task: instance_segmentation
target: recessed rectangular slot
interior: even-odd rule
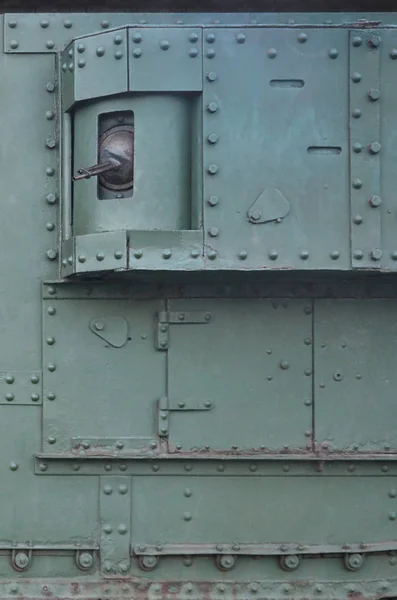
[[[270,81],[270,87],[287,88],[302,88],[305,84],[304,80],[300,79],[274,79]]]
[[[342,148],[338,146],[309,146],[306,151],[310,154],[331,155],[337,155],[341,154],[342,150]]]

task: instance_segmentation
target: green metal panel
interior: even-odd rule
[[[165,393],[165,356],[155,350],[153,342],[153,325],[155,313],[161,309],[161,302],[114,302],[110,304],[101,300],[44,301],[43,315],[44,323],[43,357],[44,367],[43,449],[56,452],[69,451],[77,445],[77,450],[93,452],[115,447],[118,441],[121,450],[142,452],[142,448],[150,450],[155,432],[155,405],[157,398]],[[124,338],[114,344],[114,336],[120,336],[119,327],[125,330]],[[72,438],[85,438],[82,442],[75,442]]]
[[[348,165],[347,92],[348,31],[333,29],[236,29],[207,29],[204,35],[204,138],[206,142],[204,152],[204,185],[207,268],[296,268],[346,269],[349,265]]]
[[[266,451],[278,449],[304,449],[311,440],[312,416],[312,391],[311,304],[303,301],[279,300],[208,300],[170,301],[167,308],[176,316],[169,326],[168,370],[169,438],[171,451],[214,450],[237,451]],[[191,323],[190,314],[194,315],[194,311],[201,311],[210,318],[209,322]],[[195,411],[195,406],[211,402],[210,410]]]
[[[94,36],[83,37],[75,41],[61,54],[62,84],[62,102],[64,110],[68,110],[76,102],[126,92],[128,88],[128,65],[127,42],[127,28],[111,32],[101,33]]]
[[[145,515],[144,519],[133,517],[133,532],[132,541],[135,549],[140,545],[146,545],[147,552],[150,545],[165,544],[178,544],[182,555],[184,545],[197,544],[199,549],[201,544],[224,544],[223,548],[213,548],[213,551],[228,553],[232,550],[227,544],[241,545],[242,553],[246,543],[265,544],[271,540],[276,548],[279,543],[291,543],[281,552],[290,552],[300,544],[339,544],[339,548],[346,543],[380,541],[394,537],[397,525],[391,522],[388,515],[389,506],[394,508],[396,502],[389,498],[390,481],[378,480],[375,486],[366,477],[326,478],[263,477],[255,479],[223,478],[165,478],[160,475],[155,478],[138,478],[133,486],[132,501],[136,515]],[[163,511],[158,511],[156,501],[147,505],[147,498],[158,498],[161,493]]]
[[[350,63],[349,67],[350,89],[351,178],[352,246],[352,266],[360,268],[380,268],[382,253],[380,201],[381,197],[380,148],[380,119],[381,105],[379,101],[380,89],[380,50],[381,38],[378,32],[369,30],[355,30],[350,32]]]
[[[379,452],[397,449],[396,429],[394,423],[397,416],[395,397],[395,356],[397,340],[395,320],[396,300],[341,300],[331,300],[316,301],[314,322],[315,350],[315,432],[317,442],[325,449],[346,451]]]
[[[159,28],[144,28],[134,27],[129,29],[129,42],[131,55],[129,61],[129,89],[134,92],[198,92],[202,90],[202,30],[198,28],[175,27]]]

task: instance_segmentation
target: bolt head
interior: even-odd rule
[[[377,101],[380,97],[380,90],[376,88],[371,88],[368,92],[368,96],[371,101]]]

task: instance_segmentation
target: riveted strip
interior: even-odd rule
[[[126,457],[111,456],[105,457],[100,455],[87,457],[74,454],[38,454],[35,458],[35,474],[40,475],[87,475],[126,474],[135,476],[160,475],[172,477],[176,476],[255,477],[271,476],[286,477],[317,477],[336,476],[345,478],[363,476],[372,476],[392,478],[397,477],[397,457],[392,455],[374,455],[367,458],[349,455],[329,460],[322,460],[312,454],[306,457],[287,455],[247,456],[247,452],[233,456],[222,453],[208,452],[204,459],[203,452],[198,449],[193,454],[169,454],[159,453],[155,459],[142,456]]]
[[[42,371],[8,371],[0,373],[0,404],[9,405],[38,405],[42,404]]]
[[[127,237],[125,231],[117,231],[113,232],[105,232],[78,236],[75,238],[76,268],[76,273],[82,273],[96,271],[120,270],[127,268]]]
[[[285,573],[283,578],[273,579],[226,580],[224,577],[209,581],[191,579],[185,580],[156,579],[152,581],[142,576],[136,579],[115,581],[110,585],[106,582],[89,578],[79,578],[78,587],[72,578],[59,579],[53,578],[45,578],[45,586],[41,577],[12,579],[2,578],[0,585],[0,595],[5,598],[20,597],[26,600],[34,600],[45,597],[61,598],[65,600],[81,600],[105,597],[110,600],[124,598],[134,598],[134,600],[176,600],[188,600],[192,598],[196,600],[231,598],[238,600],[248,600],[262,598],[269,600],[280,600],[291,597],[295,600],[317,600],[321,598],[336,600],[346,600],[353,597],[358,597],[362,600],[373,600],[373,598],[393,598],[397,596],[397,579],[388,577],[372,579],[346,577],[342,580],[324,579],[316,576],[315,581],[308,579],[285,578]],[[185,559],[184,565],[189,566],[193,563]]]
[[[397,542],[393,540],[374,543],[368,542],[337,544],[324,544],[290,543],[277,544],[277,543],[262,544],[234,543],[232,544],[223,542],[211,544],[172,544],[152,545],[144,543],[134,544],[131,548],[132,555],[139,556],[150,556],[157,555],[162,556],[211,555],[230,554],[240,556],[275,556],[293,554],[305,555],[336,554],[343,552],[353,553],[360,552],[383,553],[393,551],[397,551]]]
[[[130,567],[130,540],[131,518],[131,478],[123,476],[105,476],[100,478],[100,515],[101,537],[100,549],[102,574],[106,577],[118,577],[127,575]]]
[[[381,161],[380,120],[381,93],[380,86],[380,65],[379,50],[382,42],[378,31],[367,30],[351,30],[350,35],[350,67],[349,71],[350,85],[350,133],[351,179],[350,183],[352,263],[353,268],[367,268],[376,269],[381,267],[382,261],[381,218],[380,159]]]

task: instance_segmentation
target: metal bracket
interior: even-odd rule
[[[90,321],[90,330],[100,338],[107,342],[111,346],[115,348],[120,348],[124,346],[128,339],[128,322],[122,317],[114,316],[95,318]]]
[[[209,398],[199,399],[193,398],[189,398],[178,400],[175,399],[171,400],[168,397],[164,396],[159,399],[158,406],[158,435],[164,437],[168,436],[169,430],[169,413],[172,411],[176,412],[195,411],[207,411],[214,408],[214,401]]]
[[[100,549],[102,574],[106,577],[123,577],[127,576],[130,568],[130,546],[131,508],[131,483],[129,477],[121,476],[106,476],[100,478],[101,491],[100,499],[101,542]]]
[[[159,350],[167,350],[169,346],[169,325],[174,324],[182,325],[185,324],[207,324],[211,322],[213,317],[211,313],[206,311],[161,311],[157,313],[155,332],[155,347]]]

